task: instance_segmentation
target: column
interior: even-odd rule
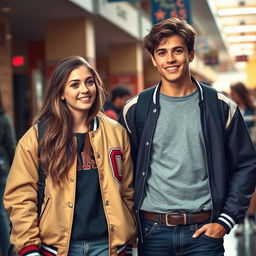
[[[133,95],[137,94],[139,92],[144,89],[143,66],[143,60],[142,47],[140,43],[128,43],[126,44],[111,44],[109,52],[109,83],[110,89],[119,86],[123,86],[128,87],[131,91]]]

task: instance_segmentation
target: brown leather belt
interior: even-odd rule
[[[201,223],[207,221],[211,218],[211,211],[203,211],[195,213],[187,213],[175,212],[171,212],[164,214],[155,213],[143,211],[141,211],[140,214],[141,217],[151,221],[158,222],[159,220],[159,216],[161,216],[161,223],[162,223],[168,226],[186,225],[189,224],[196,224]]]

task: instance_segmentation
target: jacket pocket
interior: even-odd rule
[[[126,211],[124,209],[125,214],[127,210],[127,212],[129,217],[129,218],[132,224],[133,223],[135,227],[136,225],[136,220],[134,215],[128,206],[123,198],[122,199],[122,200],[124,207],[126,210]]]
[[[44,205],[43,206],[41,213],[39,217],[39,223],[41,226],[43,222],[44,224],[44,221],[48,213],[51,203],[51,199],[52,198],[48,197]]]

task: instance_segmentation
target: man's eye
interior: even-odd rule
[[[175,54],[180,54],[184,51],[181,49],[176,49],[175,52]]]
[[[165,51],[159,51],[158,54],[160,56],[164,56],[165,55]]]

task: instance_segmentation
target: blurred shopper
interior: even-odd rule
[[[106,101],[104,105],[104,110],[105,114],[115,120],[118,120],[122,109],[126,102],[131,96],[131,93],[129,89],[125,87],[117,87],[113,89],[111,93],[111,99],[110,101]]]
[[[243,83],[239,82],[232,85],[231,84],[230,90],[230,94],[234,101],[237,103],[241,113],[242,113],[244,119],[249,130],[255,125],[255,108],[252,97],[251,96],[249,91]]]
[[[3,198],[6,181],[13,158],[15,150],[16,142],[13,126],[8,116],[5,111],[2,103],[1,94],[0,95],[0,256],[4,256],[7,255],[9,244],[9,234],[10,230],[9,225],[9,220],[5,211],[3,203]]]
[[[44,103],[35,123],[19,141],[7,182],[4,201],[12,223],[11,241],[20,255],[67,255],[72,256],[83,255],[85,249],[87,255],[114,256],[124,254],[126,250],[126,245],[135,240],[135,223],[133,213],[133,189],[132,185],[133,169],[130,157],[130,148],[129,139],[123,127],[100,112],[104,101],[104,86],[96,70],[85,61],[82,57],[72,56],[61,61],[57,64],[46,92]],[[40,158],[42,167],[46,175],[45,195],[41,213],[39,219],[37,212],[38,152],[37,127],[36,121],[43,120],[43,136],[40,142]]]
[[[243,116],[250,133],[251,137],[253,131],[252,129],[255,125],[255,108],[252,97],[251,96],[249,91],[243,83],[239,82],[234,84],[230,87],[230,92],[231,96],[238,105],[239,108]],[[256,221],[255,217],[256,209],[256,189],[250,201],[250,205],[247,211],[247,214],[250,226],[253,232],[256,232]],[[240,235],[244,233],[244,220],[242,223],[238,224],[235,230],[235,235]]]
[[[223,238],[233,228],[235,224],[243,220],[250,198],[255,186],[256,174],[256,154],[247,129],[241,114],[236,104],[226,96],[195,80],[190,74],[189,64],[193,61],[195,53],[194,49],[195,31],[189,24],[176,18],[171,18],[162,21],[154,26],[144,40],[145,47],[150,53],[153,64],[157,69],[161,77],[160,83],[151,89],[152,96],[146,100],[150,102],[147,119],[144,124],[144,128],[140,137],[138,131],[139,126],[135,122],[138,111],[137,106],[140,102],[141,97],[151,90],[148,90],[141,95],[133,98],[124,107],[121,122],[127,128],[132,144],[133,158],[136,163],[135,180],[135,207],[140,232],[138,248],[139,254],[144,256],[167,255],[219,256],[224,255]]]

